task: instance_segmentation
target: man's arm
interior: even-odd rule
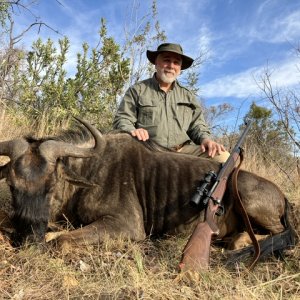
[[[191,139],[195,144],[200,145],[204,139],[211,139],[210,131],[208,126],[204,118],[203,111],[201,107],[198,103],[196,97],[193,95],[190,100],[193,107],[194,107],[192,119],[188,130],[187,133]]]
[[[113,124],[113,128],[126,131],[131,132],[135,130],[135,125],[137,121],[137,115],[138,113],[136,103],[136,96],[137,98],[136,92],[131,86],[126,92],[120,104],[114,119]]]
[[[210,135],[210,131],[204,119],[203,111],[201,107],[197,102],[195,96],[192,100],[192,104],[194,105],[195,109],[193,113],[193,117],[188,132],[188,134],[194,143],[200,145],[202,152],[207,152],[209,157],[213,157],[217,154],[221,154],[225,150],[224,146],[212,140]]]
[[[131,133],[135,137],[139,140],[145,141],[149,139],[149,135],[147,130],[142,128],[136,129],[135,125],[137,121],[138,115],[137,100],[137,93],[132,87],[127,90],[121,102],[115,117],[113,124],[113,128],[126,131]]]

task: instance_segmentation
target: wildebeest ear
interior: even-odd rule
[[[96,186],[98,185],[89,181],[85,178],[72,171],[72,170],[68,168],[62,163],[62,162],[57,165],[60,167],[60,171],[62,172],[62,176],[65,180],[74,185],[82,187],[91,187]]]

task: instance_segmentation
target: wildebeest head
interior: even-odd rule
[[[28,238],[34,241],[43,241],[48,223],[49,214],[50,198],[57,181],[58,160],[64,157],[71,157],[86,158],[91,157],[98,152],[101,145],[101,135],[98,130],[84,121],[78,120],[88,128],[95,140],[95,146],[91,148],[82,148],[72,144],[52,139],[39,140],[31,138],[20,138],[9,141],[0,142],[0,155],[4,155],[9,157],[10,161],[0,168],[0,179],[6,178],[12,194],[13,220],[15,235],[13,238],[16,245],[20,244]],[[73,178],[73,182],[85,183],[89,183],[82,178]],[[70,180],[70,173],[66,175]]]

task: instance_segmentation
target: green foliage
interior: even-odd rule
[[[286,132],[282,122],[274,120],[272,113],[272,110],[261,106],[256,105],[253,101],[250,107],[249,112],[245,115],[244,119],[246,122],[250,120],[252,121],[252,125],[248,136],[251,141],[251,145],[257,148],[259,154],[266,163],[273,161],[280,161],[291,158],[291,142],[287,133]]]
[[[117,104],[117,100],[123,91],[124,85],[128,79],[129,71],[129,61],[120,55],[120,47],[115,42],[113,38],[107,36],[106,21],[102,19],[99,34],[100,41],[96,48],[91,48],[86,42],[82,46],[82,53],[77,53],[77,63],[75,77],[67,78],[66,66],[67,60],[67,54],[71,43],[66,36],[58,41],[58,48],[55,47],[53,41],[48,39],[45,43],[40,39],[33,43],[31,51],[27,53],[25,69],[17,75],[18,88],[21,92],[18,99],[19,106],[28,116],[31,120],[40,122],[46,115],[50,126],[55,127],[63,120],[72,115],[78,115],[89,120],[104,130],[109,129]]]
[[[83,53],[77,55],[77,71],[74,79],[68,79],[68,87],[73,91],[72,95],[78,114],[87,118],[97,124],[103,129],[106,130],[110,128],[113,116],[117,107],[117,101],[123,92],[124,85],[128,79],[129,73],[129,60],[123,57],[120,53],[120,46],[116,44],[113,38],[107,36],[107,32],[105,20],[101,19],[101,28],[99,33],[100,37],[100,42],[101,48],[95,48],[91,49],[89,57],[89,46],[86,44],[83,45]]]
[[[105,20],[101,19],[98,44],[94,47],[84,42],[81,50],[77,55],[77,62],[74,74],[71,76],[67,73],[68,53],[71,45],[69,39],[65,37],[56,42],[52,40],[43,41],[39,39],[32,44],[32,48],[18,64],[14,65],[14,71],[10,70],[9,77],[14,81],[9,90],[15,93],[0,98],[7,100],[6,104],[11,111],[23,112],[31,123],[40,125],[42,121],[47,123],[47,131],[51,131],[59,126],[72,115],[79,115],[96,125],[103,131],[110,130],[113,118],[120,99],[129,85],[143,78],[149,71],[149,64],[144,53],[154,44],[165,40],[165,36],[157,20],[157,14],[156,1],[152,1],[151,14],[144,16],[139,19],[140,24],[134,23],[134,27],[130,28],[124,46],[117,44],[113,37],[109,36]],[[7,85],[7,74],[5,80],[3,84]],[[137,6],[132,9],[137,13]],[[14,46],[10,51],[16,50]]]
[[[9,8],[10,6],[8,2],[6,1],[0,1],[0,21],[1,27],[5,27],[7,19],[8,19],[9,15]]]
[[[25,71],[21,74],[20,81],[20,88],[22,92],[19,99],[19,103],[27,114],[32,118],[37,118],[43,113],[52,111],[57,117],[61,117],[66,106],[65,80],[66,72],[63,67],[66,61],[66,56],[69,46],[69,42],[67,38],[59,40],[59,52],[54,46],[53,42],[49,39],[44,44],[40,38],[32,44],[32,51],[28,52],[26,59],[27,63]]]

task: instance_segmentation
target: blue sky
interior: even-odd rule
[[[188,56],[195,57],[201,49],[207,51],[206,59],[200,70],[200,79],[199,83],[200,93],[207,106],[220,104],[225,102],[234,105],[235,109],[229,118],[236,118],[240,109],[245,112],[254,99],[260,105],[267,105],[256,83],[268,66],[272,73],[272,81],[275,87],[282,89],[293,89],[299,87],[300,77],[300,59],[296,54],[295,47],[299,47],[300,41],[300,1],[296,0],[171,0],[157,0],[158,19],[170,42],[180,43]],[[36,4],[31,6],[31,10],[50,26],[69,37],[72,46],[69,56],[69,67],[76,65],[76,53],[81,51],[81,44],[86,41],[91,45],[95,45],[101,16],[107,20],[108,34],[114,37],[121,45],[124,40],[124,31],[125,23],[134,4],[138,6],[138,13],[140,17],[150,12],[152,2],[148,0],[135,1],[131,0],[41,0]],[[20,30],[32,21],[32,16],[28,14],[21,14],[16,20],[16,29]],[[23,41],[25,48],[38,37],[37,30],[31,30]],[[43,39],[49,37],[57,41],[60,37],[44,27],[39,34]]]

